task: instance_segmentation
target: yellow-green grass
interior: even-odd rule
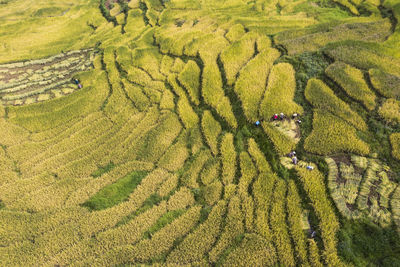
[[[355,128],[343,120],[323,110],[314,110],[313,126],[313,130],[310,135],[306,139],[304,145],[305,149],[310,152],[322,155],[327,155],[342,152],[349,152],[364,155],[368,154],[370,150],[368,144],[358,138]]]
[[[346,121],[355,127],[360,130],[366,130],[367,126],[363,119],[355,112],[343,101],[334,94],[334,93],[323,81],[313,78],[308,81],[307,86],[305,90],[305,97],[315,108],[330,112],[335,115]]]
[[[376,104],[375,101],[376,97],[374,93],[369,89],[368,85],[364,79],[363,73],[358,69],[344,63],[340,62],[335,62],[328,67],[325,71],[326,74],[342,87],[349,96],[359,101],[369,110],[373,110]]]
[[[259,120],[259,107],[266,88],[267,79],[273,63],[280,55],[276,49],[267,49],[248,62],[246,66],[240,71],[239,76],[235,84],[234,89],[242,104],[244,114],[249,121],[252,122]]]
[[[268,78],[268,84],[262,101],[260,105],[260,113],[265,120],[268,120],[275,114],[283,113],[290,117],[294,113],[302,114],[303,108],[299,105],[293,101],[294,94],[296,89],[295,72],[291,64],[285,63],[279,63],[281,64],[274,65]]]
[[[385,100],[382,105],[378,110],[379,115],[386,121],[392,124],[396,124],[400,123],[400,101],[391,98]]]
[[[389,73],[387,73],[379,69],[370,69],[369,72],[369,76],[372,84],[375,89],[381,94],[385,97],[390,98],[395,98],[399,99],[400,97],[400,76],[393,75]]]

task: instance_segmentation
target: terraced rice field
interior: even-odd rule
[[[123,266],[127,265],[218,266],[400,266],[400,129],[398,123],[400,67],[399,38],[400,5],[396,0],[375,1],[319,0],[249,1],[133,0],[129,1],[81,0],[58,2],[10,0],[0,2],[0,22],[7,26],[0,31],[0,266]],[[298,164],[294,165],[288,153],[297,151]],[[284,112],[286,118],[273,120],[273,116]],[[84,87],[80,89],[71,80],[77,78]]]

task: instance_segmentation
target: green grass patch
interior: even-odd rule
[[[92,210],[101,210],[106,209],[125,201],[128,197],[133,191],[140,183],[145,176],[149,173],[145,171],[134,171],[115,182],[103,188],[87,201],[82,205]]]
[[[101,166],[95,171],[90,175],[94,178],[95,178],[99,177],[108,172],[112,170],[115,166],[116,165],[112,162],[111,162],[104,166]]]
[[[400,266],[400,241],[398,233],[392,228],[381,228],[369,222],[359,221],[345,221],[339,234],[339,239],[338,250],[340,254],[346,261],[350,262],[356,266]]]

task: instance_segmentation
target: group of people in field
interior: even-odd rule
[[[281,121],[287,118],[285,114],[282,112],[278,114],[274,114],[271,119],[272,121],[281,120]],[[291,158],[293,164],[296,165],[298,164],[298,159],[296,153],[296,151],[291,151],[287,156]],[[301,120],[299,118],[299,114],[295,113],[293,113],[291,117],[293,119],[294,119],[297,124],[301,124]],[[313,166],[309,165],[307,165],[306,168],[308,170],[313,170],[314,168]],[[259,120],[255,122],[255,125],[258,126],[262,123]]]
[[[287,117],[286,116],[282,111],[280,114],[274,114],[271,119],[274,121],[279,120],[283,120]],[[294,119],[296,123],[301,124],[301,120],[299,118],[299,114],[295,113],[293,113],[291,117],[293,118],[291,119]]]

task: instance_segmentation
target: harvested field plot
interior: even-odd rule
[[[93,50],[83,50],[79,51],[72,51],[54,56],[44,59],[13,63],[0,65],[0,100],[3,105],[17,105],[30,104],[62,96],[71,93],[79,88],[78,84],[73,83],[73,75],[79,72],[89,70],[92,66],[92,62],[94,58]]]
[[[399,5],[396,0],[286,0],[282,1],[148,0],[80,0],[66,1],[0,0],[0,161],[0,266],[302,266],[400,266],[400,100]]]

